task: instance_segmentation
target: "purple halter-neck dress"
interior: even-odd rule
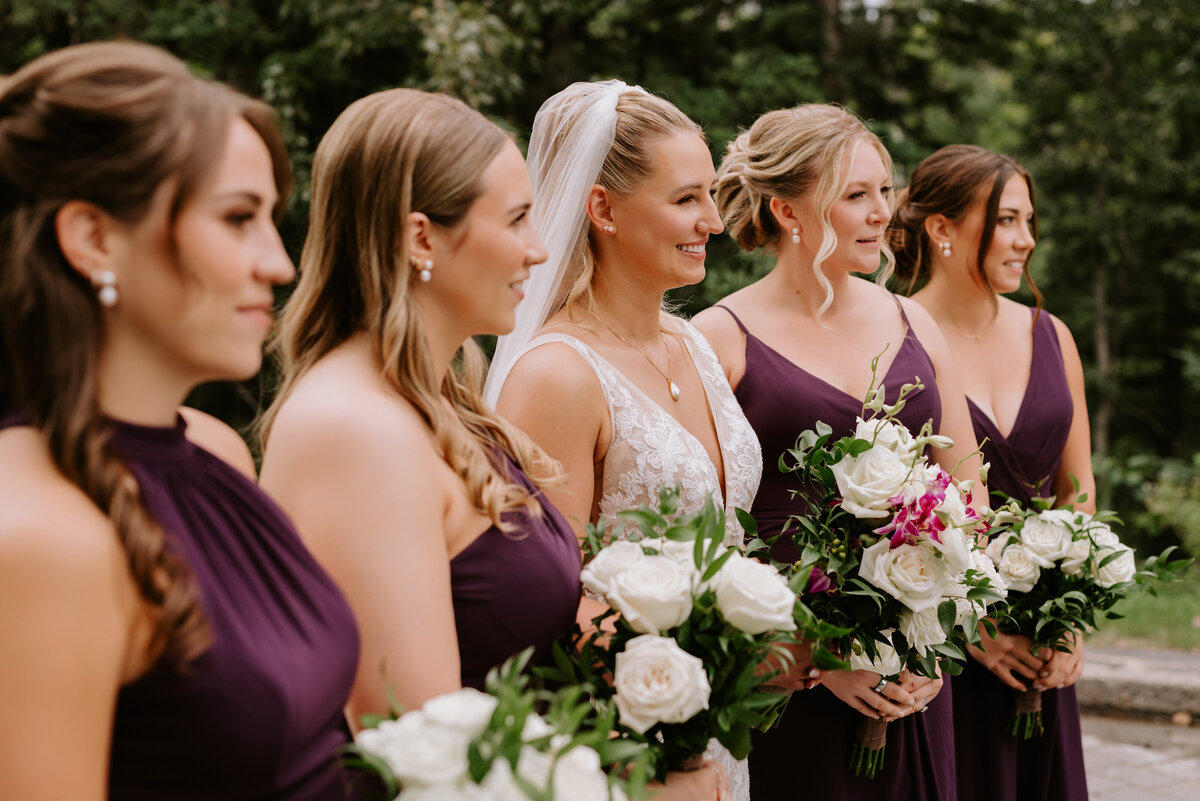
[[[120,690],[116,701],[107,796],[114,801],[228,801],[342,801],[346,796],[346,775],[338,765],[337,750],[350,740],[343,712],[355,674],[359,644],[357,626],[340,591],[305,549],[288,518],[253,481],[185,437],[185,423],[180,417],[175,427],[158,428],[113,421],[109,447],[125,461],[136,478],[145,503],[191,571],[212,636],[211,646],[182,673],[161,664]],[[0,415],[0,429],[23,424],[17,415]]]
[[[451,585],[463,686],[484,690],[487,671],[529,646],[535,647],[532,665],[543,661],[555,639],[572,629],[581,594],[581,557],[575,534],[565,519],[506,454],[498,457],[509,478],[535,493],[543,511],[539,517],[522,508],[502,517],[512,528],[507,533],[494,526],[488,529],[451,560]]]
[[[801,797],[831,801],[956,801],[950,681],[946,676],[945,686],[923,714],[911,715],[889,724],[884,768],[873,780],[855,776],[847,768],[849,751],[862,716],[823,686],[793,694],[781,721],[769,732],[754,732],[750,757],[751,796],[756,801],[792,801]],[[779,455],[793,446],[799,433],[821,420],[831,426],[834,438],[852,433],[863,402],[802,369],[756,337],[726,308],[746,336],[746,368],[734,393],[759,437],[766,466],[753,510],[761,535],[777,534],[797,505],[790,495],[794,481],[774,468]],[[932,361],[910,328],[882,381],[888,402],[894,402],[903,384],[920,380],[926,388],[911,395],[898,419],[915,432],[929,419],[937,431],[942,413]]]
[[[961,797],[989,801],[1086,801],[1088,795],[1082,748],[1079,709],[1075,687],[1045,691],[1042,696],[1044,735],[1024,742],[1004,731],[1014,708],[1014,693],[988,670],[972,660],[953,684],[959,790]],[[1073,418],[1073,405],[1057,333],[1050,315],[1041,312],[1034,325],[1032,360],[1026,391],[1009,436],[1002,435],[990,417],[967,399],[974,428],[985,458],[991,465],[987,483],[993,493],[1001,492],[1025,504],[1034,498],[1051,496]],[[1003,501],[994,494],[993,506]]]

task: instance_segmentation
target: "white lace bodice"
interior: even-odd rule
[[[544,334],[530,341],[529,349],[551,342],[561,342],[574,348],[589,363],[600,382],[610,414],[612,434],[604,465],[599,506],[600,518],[608,531],[618,531],[618,512],[642,505],[657,505],[659,488],[679,484],[681,491],[679,510],[684,514],[698,511],[710,494],[723,503],[726,513],[726,544],[741,544],[743,532],[734,512],[735,507],[749,511],[761,478],[762,458],[759,442],[733,394],[714,352],[699,331],[686,321],[669,316],[684,343],[702,381],[715,426],[725,474],[725,495],[723,499],[717,469],[699,440],[586,343],[565,334]]]

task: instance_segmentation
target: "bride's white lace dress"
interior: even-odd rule
[[[700,441],[587,344],[566,334],[544,334],[530,341],[526,350],[555,341],[573,347],[593,369],[602,388],[611,417],[612,437],[604,462],[599,511],[607,531],[618,531],[618,511],[641,505],[656,505],[660,487],[680,485],[680,513],[697,512],[710,494],[722,502],[726,512],[726,544],[742,544],[743,532],[732,509],[736,507],[749,511],[759,486],[763,465],[759,441],[734,396],[714,352],[699,331],[686,321],[664,315],[664,326],[680,335],[703,383],[717,435],[724,471],[724,497],[716,468]],[[732,801],[750,801],[747,761],[737,761],[713,739],[705,755],[723,764],[729,776]]]

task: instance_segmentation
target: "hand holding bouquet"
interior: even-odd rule
[[[1148,560],[1142,570],[1137,569],[1132,549],[1122,544],[1110,525],[1117,517],[1108,511],[1093,516],[1079,510],[1046,508],[1054,499],[1038,500],[1034,508],[1022,509],[1014,500],[995,514],[998,531],[986,549],[1009,590],[1007,611],[999,618],[1001,629],[1030,637],[1034,653],[1048,647],[1066,651],[1073,632],[1082,634],[1097,625],[1097,616],[1120,617],[1109,610],[1121,599],[1145,587],[1153,593],[1153,580],[1170,580],[1192,560],[1170,558],[1171,548]],[[1016,709],[1009,727],[1010,733],[1025,739],[1041,735],[1041,690],[1030,689],[1018,694]]]

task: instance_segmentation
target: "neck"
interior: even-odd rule
[[[182,405],[189,391],[197,382],[164,369],[149,354],[117,353],[108,347],[101,356],[98,372],[98,406],[102,413],[118,420],[148,426],[166,427],[174,425],[178,408]]]
[[[942,271],[935,270],[929,282],[913,297],[927,309],[937,322],[966,339],[977,340],[987,333],[995,317],[997,295],[972,280],[953,280]]]
[[[417,312],[420,316],[435,374],[435,388],[440,389],[458,351],[470,336],[470,332],[463,332],[449,315],[439,314],[433,309],[426,308],[418,298],[417,305]]]
[[[778,256],[776,264],[765,280],[771,285],[782,302],[793,308],[798,308],[809,316],[816,316],[826,298],[826,291],[813,270],[813,260],[800,252],[798,248],[785,248]],[[825,314],[832,315],[848,302],[848,290],[852,276],[848,271],[829,267],[828,261],[822,267],[822,273],[830,282],[833,292],[833,299]]]
[[[605,279],[604,274],[620,273],[609,269],[602,273],[598,270],[592,288],[596,314],[604,323],[631,341],[646,343],[658,343],[661,326],[660,319],[663,296],[663,291],[636,285],[628,281]]]

